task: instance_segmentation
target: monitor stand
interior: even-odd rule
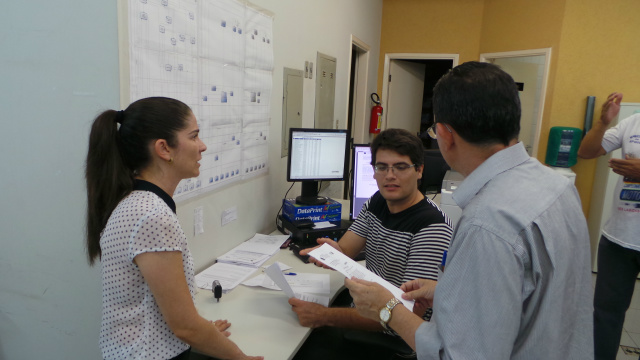
[[[302,181],[301,183],[302,187],[300,196],[296,197],[296,203],[300,204],[309,205],[318,205],[325,204],[328,200],[326,197],[318,196],[318,182],[311,180],[309,181]]]

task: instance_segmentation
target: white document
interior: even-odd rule
[[[328,266],[343,274],[345,277],[350,278],[354,277],[368,281],[377,283],[381,285],[391,292],[393,296],[402,301],[403,305],[412,311],[413,310],[414,300],[404,300],[401,295],[404,293],[401,289],[393,285],[379,276],[375,274],[331,246],[325,243],[320,247],[310,252],[309,255],[319,260]]]
[[[330,279],[328,274],[297,273],[296,275],[288,275],[284,274],[285,279],[295,293],[305,293],[328,294],[330,293]],[[258,286],[273,290],[282,290],[272,279],[264,274],[260,274],[243,282],[242,285],[249,286]]]
[[[314,225],[314,229],[319,229],[333,227],[338,226],[327,221],[322,221],[324,222],[316,222]]]
[[[227,263],[257,267],[261,266],[265,262],[273,255],[279,251],[280,247],[289,237],[289,235],[271,235],[255,234],[252,238],[242,243],[226,253],[217,258],[217,261]]]
[[[320,304],[325,306],[329,306],[330,297],[325,296],[317,295],[301,293],[295,293],[277,264],[273,264],[267,268],[265,272],[275,283],[280,289],[285,292],[289,298],[294,297],[302,300]]]
[[[253,287],[263,287],[272,290],[281,290],[269,277],[264,274],[259,274],[252,278],[245,280],[242,285]]]
[[[195,276],[196,285],[200,288],[211,290],[213,281],[218,280],[222,287],[224,293],[234,288],[257,270],[256,268],[223,263],[218,262],[203,271]]]
[[[240,265],[249,266],[255,268],[260,266],[270,258],[272,254],[265,254],[254,252],[249,251],[241,250],[236,247],[230,251],[218,257],[217,260],[219,262]]]
[[[279,251],[280,247],[289,237],[289,235],[270,235],[258,234],[256,233],[252,238],[238,245],[235,249],[248,251],[270,255],[272,255]]]

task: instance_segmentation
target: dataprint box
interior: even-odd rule
[[[342,204],[332,199],[328,198],[328,200],[325,204],[317,205],[296,204],[295,199],[283,199],[283,215],[287,220],[291,222],[304,219],[309,219],[314,222],[327,221],[341,221]]]

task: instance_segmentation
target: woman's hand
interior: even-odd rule
[[[231,326],[231,323],[226,320],[214,320],[216,321],[211,321],[219,331],[228,337],[231,333],[229,331],[225,331]]]

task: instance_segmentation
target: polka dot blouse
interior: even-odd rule
[[[145,188],[152,191],[135,190],[120,202],[111,215],[101,237],[100,243],[101,251],[103,300],[100,345],[104,359],[169,359],[187,350],[188,346],[174,335],[162,317],[156,302],[140,271],[133,261],[134,257],[144,252],[173,251],[182,251],[183,266],[188,285],[193,299],[195,295],[194,268],[192,256],[187,247],[186,237],[174,212],[175,205],[168,195],[151,183],[145,183]]]

